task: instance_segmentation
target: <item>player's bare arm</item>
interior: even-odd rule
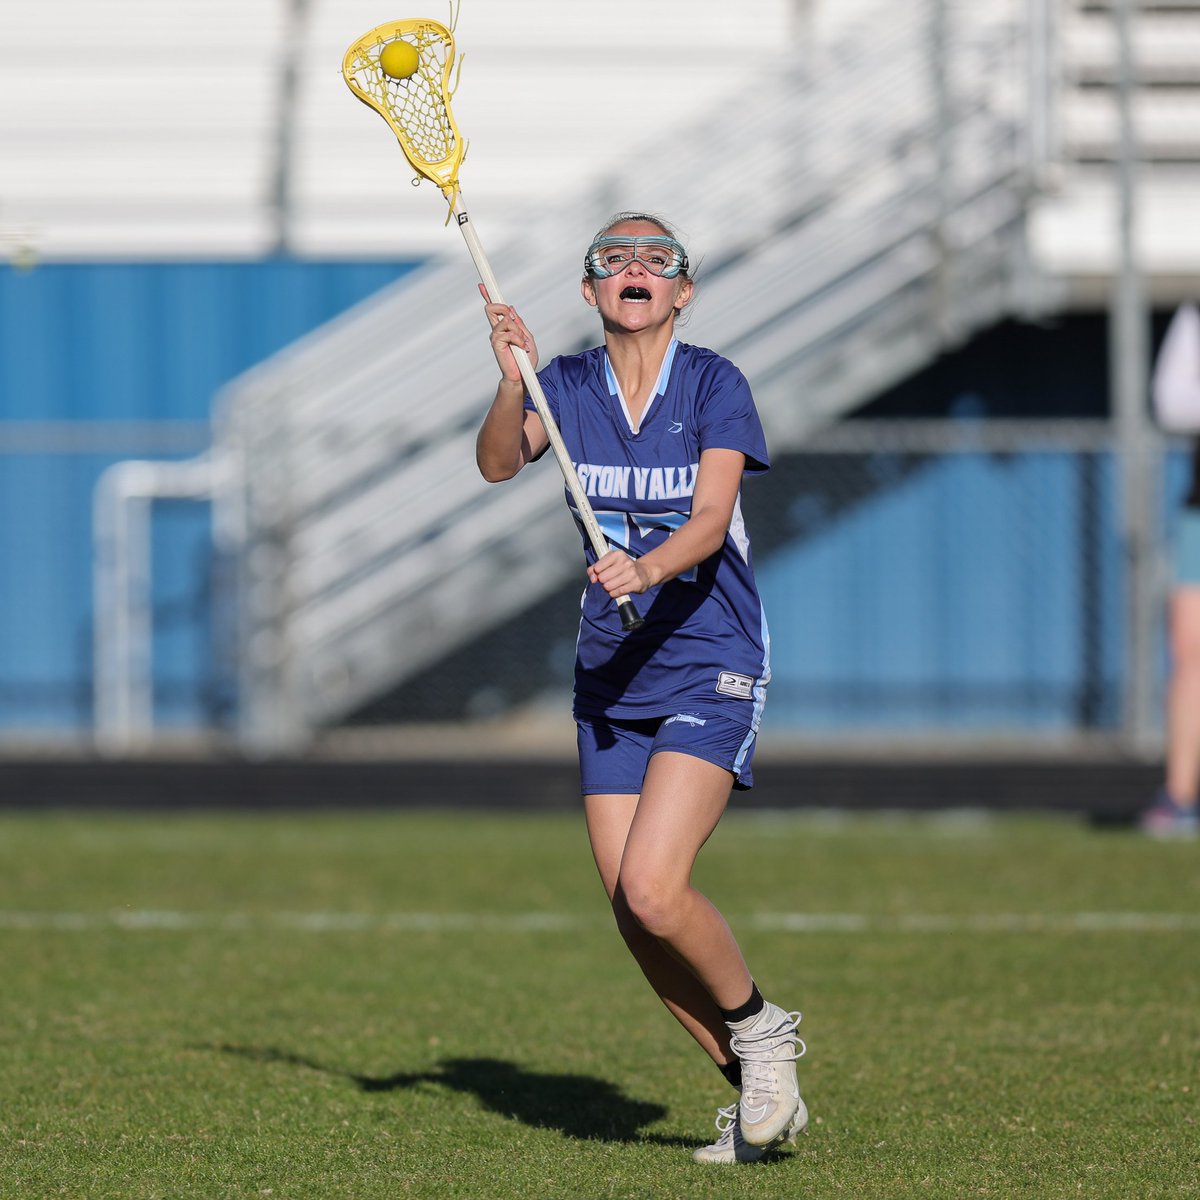
[[[498,482],[510,479],[545,450],[548,442],[542,423],[535,412],[527,412],[524,407],[525,387],[511,348],[515,345],[525,350],[534,366],[537,362],[536,346],[532,335],[511,306],[487,302],[484,309],[491,324],[491,345],[501,372],[501,378],[496,395],[477,436],[476,454],[479,470],[487,482]],[[487,301],[487,290],[480,284],[480,292]]]
[[[710,449],[702,452],[689,519],[661,545],[638,559],[633,559],[620,550],[611,551],[588,568],[589,579],[602,585],[609,594],[641,593],[693,568],[720,549],[729,527],[745,467],[745,457],[741,452],[727,449]]]

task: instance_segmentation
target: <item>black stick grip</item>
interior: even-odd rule
[[[632,631],[642,627],[645,623],[631,599],[627,597],[619,600],[617,605],[624,631]]]

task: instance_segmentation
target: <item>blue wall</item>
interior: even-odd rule
[[[766,477],[786,480],[758,512],[752,511],[761,480],[748,485],[747,515],[772,632],[774,673],[765,725],[772,729],[944,729],[1049,732],[1116,725],[1123,651],[1123,593],[1115,516],[1116,482],[1111,461],[1096,458],[1081,480],[1081,458],[1065,454],[913,456],[870,455],[844,475],[812,488],[813,460],[788,477],[781,463]],[[120,459],[194,455],[206,447],[212,395],[230,378],[399,277],[416,264],[279,263],[93,264],[0,269],[0,710],[0,738],[12,741],[29,732],[86,732],[91,722],[91,492],[101,471]],[[164,725],[193,726],[218,718],[227,707],[229,670],[214,634],[208,506],[174,503],[157,506],[153,539],[157,719]],[[1015,355],[1004,331],[977,342],[901,388],[902,413],[951,416],[968,393],[975,416],[1045,412],[1096,417],[1105,405],[1097,329],[1086,323],[1050,332],[1040,355]],[[1006,365],[1029,359],[1045,382],[1008,378]],[[1184,460],[1175,458],[1164,488],[1172,502],[1183,488]],[[1080,381],[1078,346],[1088,346],[1095,377]]]
[[[415,263],[305,263],[282,261],[259,263],[129,264],[45,265],[27,271],[0,266],[0,420],[63,420],[206,419],[214,391],[230,378],[406,273]]]
[[[224,382],[408,272],[413,263],[274,263],[62,264],[23,270],[0,266],[0,534],[0,731],[86,729],[91,716],[91,491],[102,469],[122,459],[162,457],[163,430],[170,430],[175,457],[189,457],[207,446],[207,421],[214,393]],[[155,519],[155,648],[160,720],[195,724],[215,703],[209,669],[211,645],[207,590],[210,562],[205,505],[162,505]]]
[[[766,727],[918,729],[1060,732],[1085,725],[1114,727],[1119,719],[1123,602],[1115,524],[1115,481],[1112,461],[1102,460],[1089,469],[1081,456],[1063,453],[1012,455],[961,454],[939,457],[767,557],[757,571],[771,627],[774,681],[768,692]]]

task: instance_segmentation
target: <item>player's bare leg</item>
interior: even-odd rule
[[[732,1009],[744,1003],[753,990],[753,981],[729,926],[715,906],[690,883],[695,859],[725,811],[732,785],[731,773],[695,756],[666,750],[652,756],[628,831],[621,860],[615,903],[689,968],[719,1008]]]
[[[719,1065],[739,1058],[745,1085],[740,1103],[718,1114],[719,1141],[693,1156],[700,1162],[754,1161],[764,1148],[796,1135],[807,1123],[807,1114],[795,1083],[795,1059],[802,1049],[794,1029],[800,1017],[761,1000],[728,924],[707,898],[690,884],[695,858],[725,810],[732,781],[729,773],[697,757],[676,752],[660,752],[652,757],[640,796],[589,796],[586,807],[593,850],[623,936],[645,974],[668,1008]],[[748,996],[761,1008],[753,1015],[734,1022],[731,1010],[750,1007]]]
[[[1139,816],[1140,827],[1151,836],[1166,838],[1194,838],[1200,835],[1200,813],[1197,808],[1200,789],[1200,585],[1180,585],[1173,591],[1170,602],[1169,627],[1171,666],[1166,699],[1166,768],[1164,784],[1154,804]]]
[[[715,1000],[691,968],[634,917],[619,886],[621,868],[628,838],[639,804],[639,796],[620,794],[585,796],[585,809],[592,850],[604,887],[612,903],[617,926],[641,970],[670,1012],[718,1065],[729,1063],[735,1058],[729,1044],[730,1035]],[[734,949],[745,977],[743,998],[750,990],[749,975],[734,942]],[[696,852],[711,831],[715,819],[696,846]],[[696,854],[692,850],[687,873]]]
[[[1167,792],[1177,805],[1195,808],[1200,790],[1200,586],[1178,587],[1171,599],[1170,625],[1172,670],[1167,701]]]

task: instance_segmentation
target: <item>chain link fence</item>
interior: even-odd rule
[[[763,733],[786,737],[859,735],[1123,737],[1128,581],[1120,529],[1120,476],[1113,428],[1105,421],[965,421],[859,420],[834,426],[745,484],[743,505],[772,636],[773,669]],[[51,738],[86,737],[92,717],[90,488],[110,457],[73,444],[57,447],[42,438],[36,445],[8,444],[0,457],[0,486],[29,519],[8,530],[4,570],[9,611],[0,661],[0,740],[34,731]],[[163,729],[196,728],[230,733],[237,710],[231,575],[208,551],[206,506],[172,503],[155,507],[153,594],[155,717]],[[566,586],[492,632],[474,639],[394,694],[378,697],[351,718],[354,727],[479,720],[527,711],[568,712],[581,581]],[[1153,453],[1161,519],[1153,569],[1159,595],[1168,589],[1170,523],[1187,483],[1188,448],[1156,439]],[[1149,671],[1161,682],[1166,652],[1160,617]]]
[[[858,420],[830,428],[744,486],[743,505],[772,638],[772,672],[763,732],[782,737],[853,735],[1001,738],[1122,738],[1125,719],[1128,582],[1120,527],[1120,473],[1114,428],[1106,421],[970,421]],[[579,585],[572,584],[505,626],[457,651],[416,685],[371,704],[353,719],[356,724],[486,718],[528,705],[569,706]],[[1158,592],[1167,590],[1169,518],[1186,484],[1186,450],[1156,440],[1154,451],[1161,518],[1154,570]],[[1148,672],[1162,679],[1161,620]]]

